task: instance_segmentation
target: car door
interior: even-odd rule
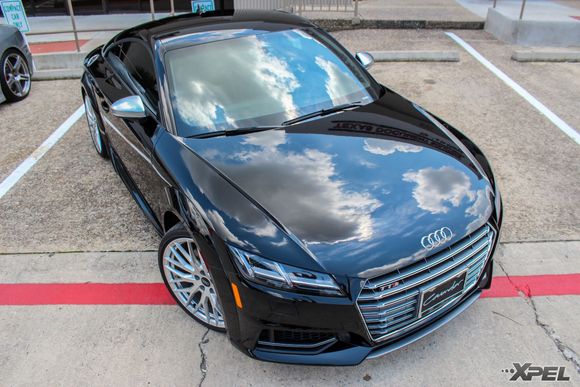
[[[106,97],[101,102],[101,109],[109,140],[124,169],[130,177],[129,188],[139,204],[155,225],[159,227],[159,218],[160,200],[163,196],[163,189],[166,181],[161,172],[160,167],[153,158],[153,152],[155,135],[159,130],[163,130],[158,123],[158,94],[153,59],[152,55],[145,43],[137,39],[128,39],[117,43],[106,50],[105,57],[105,76],[101,80],[101,89]],[[120,99],[132,95],[139,95],[143,101],[147,114],[147,118],[122,118],[114,116],[111,111],[111,104]]]

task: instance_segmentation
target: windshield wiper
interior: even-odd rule
[[[310,119],[316,117],[323,116],[337,112],[361,106],[364,104],[360,101],[353,102],[339,105],[329,108],[320,110],[300,116],[296,118],[288,120],[282,123],[283,126],[287,126]]]
[[[189,138],[209,138],[223,136],[232,136],[258,132],[279,128],[280,126],[255,126],[251,127],[248,127],[225,130],[214,131],[197,134],[198,135],[189,136]],[[283,122],[281,126],[287,126],[310,119],[315,117],[322,116],[345,110],[365,105],[360,100],[355,102],[339,105],[329,108],[320,110]]]
[[[280,126],[255,126],[253,127],[249,127],[232,129],[228,130],[223,130],[208,132],[203,133],[191,136],[188,138],[207,138],[223,136],[232,136],[258,132],[263,131],[274,129],[278,128]]]

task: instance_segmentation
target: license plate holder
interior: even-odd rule
[[[428,288],[421,291],[421,300],[419,314],[419,318],[436,310],[445,305],[449,301],[462,293],[464,289],[467,270],[463,270],[463,271]]]

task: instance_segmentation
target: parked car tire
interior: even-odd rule
[[[160,271],[165,284],[173,297],[185,312],[201,324],[215,331],[225,332],[225,324],[221,304],[211,275],[195,240],[182,224],[178,224],[168,231],[163,238],[160,244],[158,256]]]
[[[7,49],[0,59],[1,71],[0,85],[3,93],[7,101],[12,102],[20,101],[28,96],[31,88],[31,74],[29,65],[25,57],[18,51],[14,49]]]
[[[106,159],[108,158],[108,152],[105,139],[102,134],[104,132],[102,124],[102,120],[100,116],[100,112],[98,110],[92,102],[91,98],[87,94],[84,97],[85,114],[87,121],[88,126],[92,141],[96,151],[100,156]]]

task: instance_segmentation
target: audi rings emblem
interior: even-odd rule
[[[430,250],[437,247],[442,245],[447,242],[450,241],[453,235],[452,230],[448,227],[443,227],[421,238],[421,244],[426,250]]]

